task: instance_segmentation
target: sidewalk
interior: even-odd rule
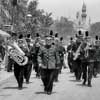
[[[3,65],[0,70],[0,82],[4,81],[5,80],[14,74],[12,73],[14,72],[7,72],[4,67]]]

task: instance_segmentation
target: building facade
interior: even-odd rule
[[[77,33],[80,29],[82,32],[83,34],[83,36],[85,31],[90,31],[91,20],[89,16],[88,18],[87,12],[87,8],[85,3],[83,2],[82,8],[80,12],[79,10],[76,14],[76,19],[74,24],[74,28]]]

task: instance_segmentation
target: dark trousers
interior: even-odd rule
[[[56,65],[55,75],[54,78],[55,76],[54,81],[57,82],[58,81],[58,77],[60,73],[61,75],[62,63],[59,63],[61,64]]]
[[[12,67],[14,66],[14,62],[10,57],[9,55],[8,60],[7,72],[8,72],[12,71]]]
[[[93,72],[93,76],[96,77],[99,72],[100,74],[100,61],[95,61],[94,63]]]
[[[84,80],[85,82],[87,79],[87,66],[88,68],[87,62],[82,62],[82,68],[83,76],[82,77]]]
[[[71,73],[72,71],[73,73],[74,68],[73,70],[73,54],[72,53],[68,53],[68,59],[67,57],[68,65]]]
[[[48,92],[52,92],[54,79],[55,77],[55,69],[42,69],[41,67],[41,79],[44,85],[44,90]]]
[[[1,58],[3,61],[5,54],[5,48],[1,46],[0,47],[0,52]]]
[[[93,72],[94,62],[90,62],[87,64],[88,63],[83,63],[82,66],[83,78],[85,82],[88,80],[88,83],[91,83]]]
[[[62,59],[60,60],[61,64],[59,68],[61,68],[59,70],[61,74],[62,67],[66,67],[64,65],[64,59]]]
[[[34,67],[36,74],[36,76],[40,76],[40,69],[38,63],[39,62],[34,62]]]
[[[91,82],[93,73],[94,62],[89,62],[88,67],[88,82]]]
[[[29,64],[25,65],[24,72],[24,76],[26,80],[26,82],[30,82],[29,81],[31,75],[32,69],[32,63],[27,63]]]
[[[69,58],[68,59],[68,65],[71,73],[72,71],[73,73],[73,60]]]
[[[81,79],[82,71],[81,60],[78,60],[74,61],[74,66],[73,64],[74,68],[74,71],[76,79],[76,80],[80,80]]]
[[[55,70],[55,74],[54,78],[55,76],[54,81],[57,82],[58,81],[58,77],[61,71],[61,69],[57,69]]]
[[[23,82],[24,72],[24,66],[19,66],[18,64],[14,64],[14,74],[18,84],[18,87],[22,87],[23,86]]]

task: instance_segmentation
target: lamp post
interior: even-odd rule
[[[31,14],[27,14],[26,19],[28,22],[29,24],[31,22],[32,16]]]
[[[28,27],[27,25],[28,29],[27,27],[27,32],[29,32],[31,33],[31,27],[32,15],[31,14],[27,14],[26,16],[26,20]],[[29,30],[30,31],[28,31],[28,30]]]

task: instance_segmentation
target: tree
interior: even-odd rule
[[[45,11],[41,9],[37,9],[38,1],[31,1],[28,7],[28,11],[32,16],[31,25],[32,33],[34,33],[39,32],[43,34],[44,32],[44,34],[48,32],[49,28],[53,23],[53,21],[52,16],[51,18],[52,13],[43,12]]]
[[[27,11],[27,2],[29,1],[25,2],[23,1],[25,0],[20,0],[20,2],[19,2],[16,0],[3,0],[1,1],[2,7],[3,10],[6,15],[4,17],[4,14],[2,14],[2,17],[4,21],[4,24],[12,24],[13,25],[15,30],[14,31],[18,33],[18,32],[23,30],[23,26],[25,25],[25,18]],[[8,18],[7,16],[8,15],[12,18]]]
[[[100,22],[95,22],[97,23],[93,23],[91,26],[90,34],[91,36],[100,35]]]
[[[73,29],[74,31],[73,25],[73,21],[70,21],[68,18],[62,17],[61,16],[60,20],[55,20],[55,22],[52,27],[52,28],[62,36],[65,38],[67,38],[69,36],[73,35]]]
[[[42,13],[42,15],[40,17],[39,22],[40,20],[41,29],[40,29],[43,34],[45,35],[49,32],[50,28],[53,23],[54,22],[52,16],[51,18],[52,14],[53,13],[49,13],[45,12],[47,13]]]
[[[31,1],[28,6],[28,12],[32,14],[33,17],[37,16],[36,15],[38,2],[36,1]]]
[[[5,14],[2,14],[1,18],[2,16],[4,23],[5,24],[12,24],[14,27],[14,31],[18,33],[25,33],[29,32],[32,33],[33,37],[35,35],[33,34],[39,32],[43,33],[47,31],[45,30],[49,30],[49,27],[53,24],[52,13],[43,12],[45,11],[41,9],[37,9],[38,3],[38,1],[32,1],[28,4],[27,4],[29,0],[1,0],[2,4],[2,7]],[[30,23],[27,19],[27,14],[31,14],[32,16]],[[6,17],[9,15],[11,17]]]

